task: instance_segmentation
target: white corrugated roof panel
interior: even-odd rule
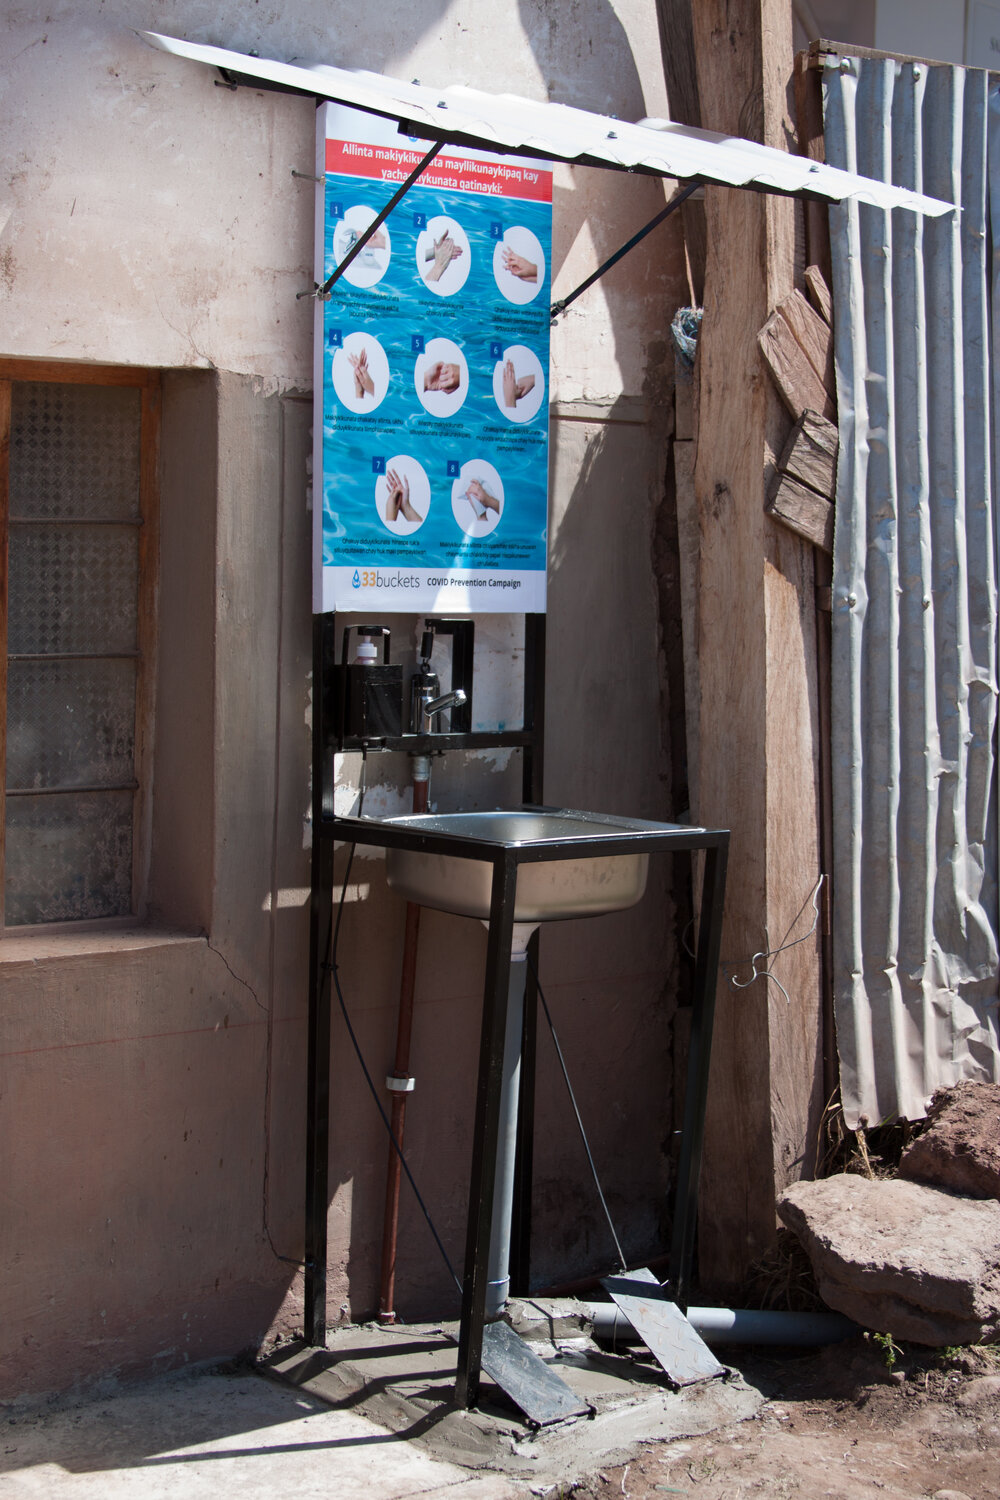
[[[510,94],[493,95],[457,84],[438,90],[365,71],[353,71],[325,65],[307,67],[270,60],[144,31],[143,39],[163,51],[239,75],[290,88],[397,120],[408,132],[455,145],[471,145],[499,151],[652,173],[674,179],[697,179],[727,185],[822,197],[836,202],[852,199],[888,209],[900,207],[935,216],[955,211],[953,205],[744,139],[663,121],[626,122],[557,103],[530,101]]]

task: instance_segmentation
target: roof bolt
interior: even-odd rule
[[[857,603],[857,598],[856,594],[852,593],[847,596],[847,601],[850,608],[854,608]]]
[[[922,606],[925,611],[931,606],[931,599],[929,596],[925,596],[922,601]]]
[[[846,73],[851,71],[851,59],[848,57],[841,57],[840,62],[841,72]]]
[[[447,102],[443,100],[438,102],[438,107],[442,109],[447,109]]]
[[[609,131],[607,134],[607,139],[612,140],[617,138],[617,134],[613,131]]]
[[[918,65],[914,64],[912,70],[912,75],[915,80],[919,80],[922,75],[922,68]]]

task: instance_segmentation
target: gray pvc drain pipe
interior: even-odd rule
[[[766,1344],[805,1347],[836,1343],[860,1331],[857,1324],[839,1313],[746,1310],[691,1306],[687,1311],[688,1321],[708,1344]],[[614,1303],[585,1303],[588,1315],[593,1320],[593,1333],[596,1338],[623,1343],[644,1342]]]
[[[488,1273],[485,1314],[488,1321],[497,1318],[507,1304],[510,1279],[510,1252],[520,1080],[521,1043],[526,983],[526,942],[534,926],[516,923],[510,966],[507,1018],[504,1046],[500,1113],[491,1235],[488,1256]]]

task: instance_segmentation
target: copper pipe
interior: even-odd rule
[[[407,902],[406,912],[397,1027],[396,1049],[392,1077],[406,1080],[409,1075],[416,969],[421,908],[418,904]],[[380,1283],[379,1323],[387,1325],[395,1323],[394,1294],[401,1170],[399,1157],[391,1142],[388,1153]],[[403,1147],[407,1093],[394,1091],[392,1095],[391,1122],[393,1135],[401,1151]],[[413,813],[427,812],[429,780],[414,777],[413,784]]]

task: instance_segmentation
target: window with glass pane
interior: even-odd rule
[[[81,376],[71,381],[4,378],[0,372],[0,413],[9,427],[9,459],[4,507],[7,572],[3,883],[5,928],[131,915],[136,909],[137,828],[141,770],[137,756],[148,641],[146,637],[147,545],[143,532],[148,504],[144,481],[151,415],[147,384],[100,384]]]

